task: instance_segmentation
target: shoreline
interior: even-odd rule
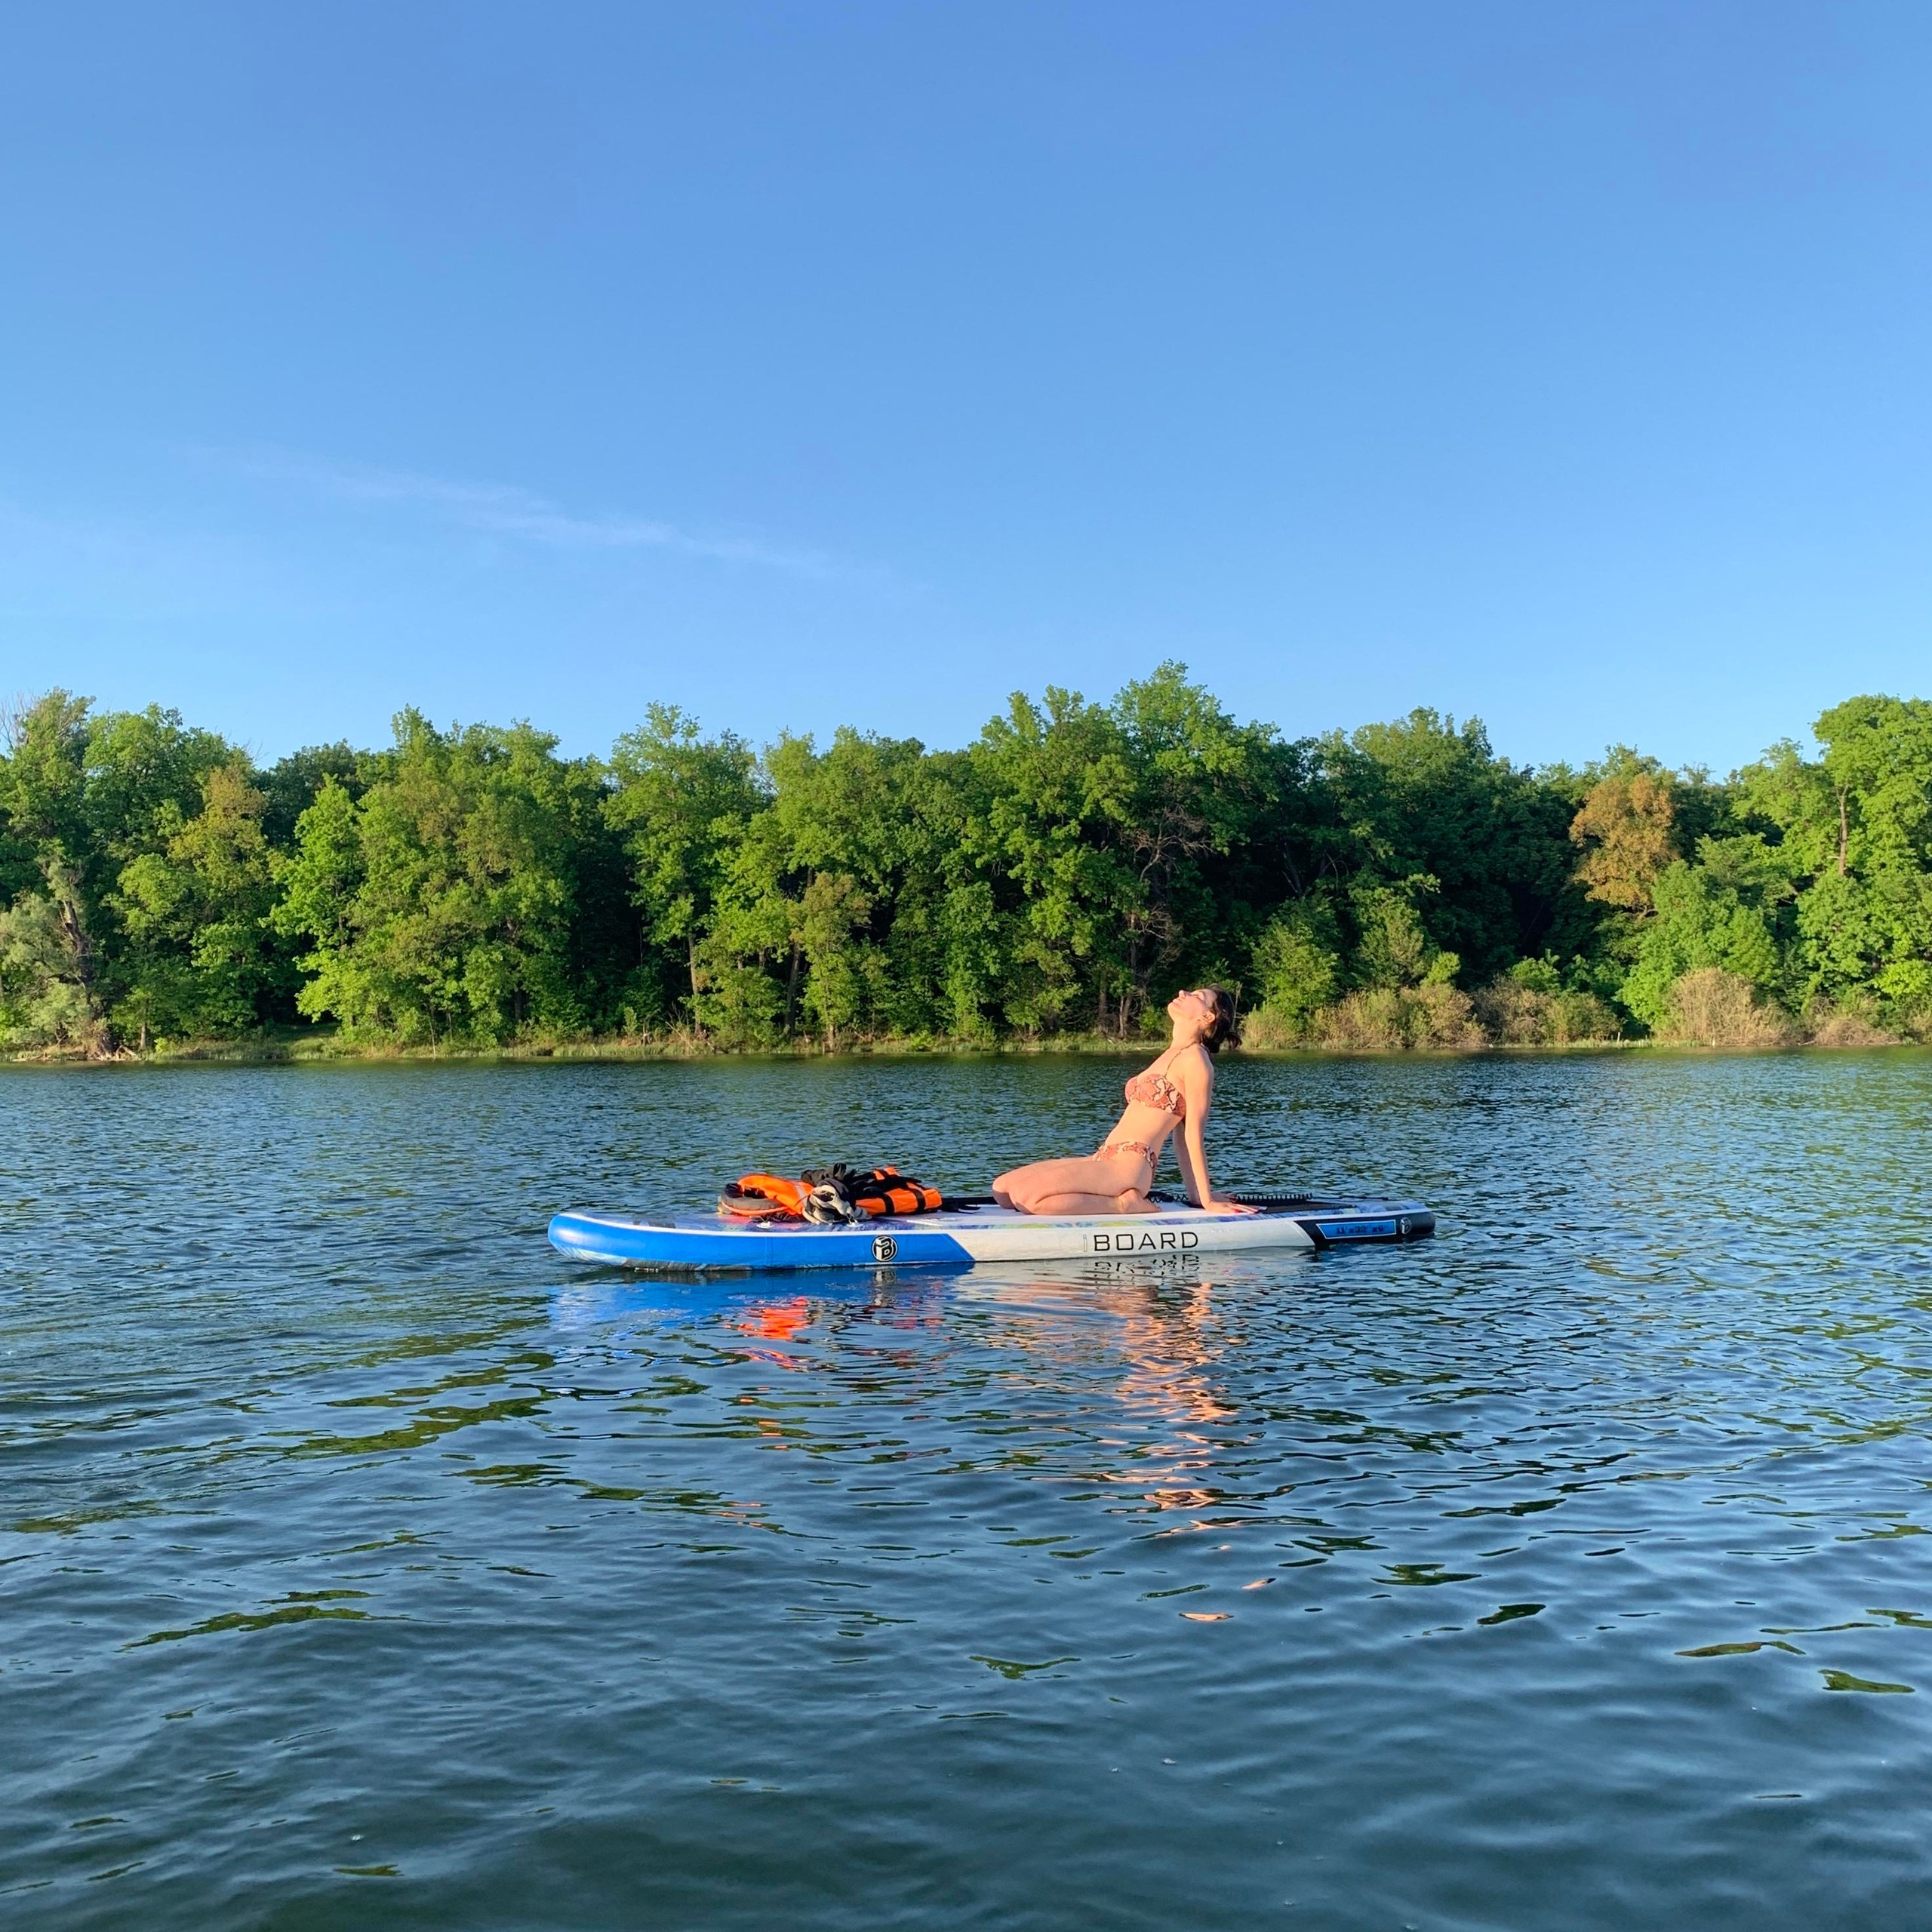
[[[122,1068],[205,1065],[263,1066],[343,1063],[601,1063],[897,1059],[965,1060],[1051,1057],[1134,1058],[1158,1047],[1158,1039],[1124,1040],[1094,1035],[1058,1035],[1034,1041],[970,1042],[887,1037],[833,1048],[808,1044],[757,1051],[722,1048],[690,1036],[497,1044],[409,1045],[342,1041],[337,1035],[300,1033],[280,1038],[190,1041],[94,1055],[76,1047],[0,1054],[0,1065],[17,1067]],[[1317,1042],[1229,1051],[1229,1060],[1276,1061],[1306,1059],[1386,1061],[1617,1055],[1632,1052],[1704,1056],[1927,1049],[1924,1041],[1897,1038],[1847,1040],[1808,1039],[1754,1044],[1713,1045],[1643,1037],[1543,1043],[1487,1042],[1470,1044],[1378,1048],[1331,1046]]]

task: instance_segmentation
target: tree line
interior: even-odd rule
[[[556,738],[525,724],[441,728],[407,709],[388,748],[309,747],[268,766],[170,709],[112,712],[57,689],[10,712],[0,758],[0,1046],[106,1054],[333,1023],[349,1042],[454,1047],[617,1038],[740,1050],[1142,1035],[1177,986],[1220,980],[1238,989],[1251,1046],[1382,1047],[1538,1044],[1651,1035],[1715,1043],[1932,1035],[1932,703],[1854,697],[1816,721],[1817,756],[1787,740],[1723,781],[1618,748],[1586,768],[1519,767],[1493,751],[1482,725],[1417,709],[1399,721],[1300,739],[1234,717],[1172,663],[1101,704],[1062,689],[1019,696],[962,750],[839,729],[828,745],[787,734],[762,749],[658,705],[603,758],[560,756]]]

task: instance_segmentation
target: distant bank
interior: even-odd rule
[[[527,724],[438,728],[407,710],[388,749],[312,746],[267,768],[171,710],[106,714],[58,690],[14,709],[0,760],[0,1052],[68,1057],[298,1057],[349,1053],[640,1057],[731,1052],[1115,1051],[1142,1039],[1176,987],[1218,980],[1238,990],[1251,1051],[1469,1051],[1663,1042],[1729,1048],[1932,1040],[1932,706],[1917,699],[1853,698],[1817,720],[1817,757],[1787,742],[1721,781],[1617,746],[1586,769],[1518,768],[1493,750],[1481,725],[1419,710],[1395,722],[1300,739],[1232,716],[1171,663],[1099,704],[1060,690],[1014,700],[960,752],[841,731],[826,747],[789,736],[761,750],[661,706],[601,758],[559,758],[554,739]]]

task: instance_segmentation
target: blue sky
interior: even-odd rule
[[[379,742],[405,702],[444,720],[528,717],[595,751],[660,698],[755,737],[839,723],[959,744],[1017,688],[1108,693],[1164,657],[1180,657],[1239,715],[1308,732],[1429,706],[1479,717],[1519,761],[1583,761],[1614,740],[1725,771],[1856,690],[1931,694],[1932,11],[1919,5],[1620,4],[1038,5],[111,6],[11,10],[0,99],[0,691],[67,685],[115,706],[159,700],[271,756],[320,739]]]

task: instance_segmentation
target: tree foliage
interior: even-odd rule
[[[371,1041],[484,1043],[683,1028],[728,1048],[922,1037],[968,1041],[1078,1032],[1137,1038],[1177,987],[1217,978],[1238,986],[1257,1041],[1460,1044],[1475,1038],[1553,1044],[1623,1030],[1771,1039],[1813,1011],[1847,1037],[1932,1029],[1932,703],[1859,697],[1818,719],[1815,756],[1789,741],[1722,782],[1616,747],[1591,769],[1531,771],[1494,752],[1481,724],[1423,710],[1353,731],[1297,738],[1236,718],[1171,663],[1100,703],[1060,688],[1018,694],[961,750],[840,729],[826,744],[789,734],[762,749],[660,705],[600,758],[570,758],[530,724],[439,728],[405,710],[387,747],[311,746],[262,770],[241,749],[159,707],[115,713],[57,690],[8,714],[0,760],[0,1045],[94,1051],[328,1020]]]
[[[608,834],[603,780],[595,766],[555,756],[555,740],[526,725],[438,729],[413,709],[396,717],[395,751],[358,798],[331,776],[297,823],[294,848],[281,868],[283,895],[271,916],[277,930],[308,943],[297,964],[307,977],[296,1002],[305,1016],[334,1015],[352,1033],[403,1041],[503,1041],[528,1031],[568,1032],[594,1021],[583,974],[574,970],[573,924],[583,908],[583,886]]]

